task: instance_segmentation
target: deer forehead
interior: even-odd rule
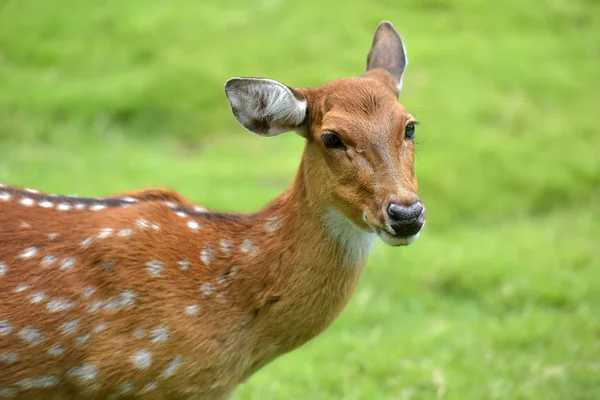
[[[313,129],[318,137],[324,130],[329,130],[358,139],[363,139],[361,135],[366,135],[365,139],[369,139],[374,134],[396,136],[403,126],[411,117],[404,106],[400,104],[392,92],[385,86],[371,79],[361,78],[353,78],[329,83],[317,91],[312,112],[314,121]]]

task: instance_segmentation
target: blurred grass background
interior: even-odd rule
[[[598,132],[600,96],[600,2],[593,0],[506,0],[500,3],[471,0],[335,0],[331,1],[149,0],[0,0],[0,182],[48,191],[96,196],[152,185],[169,186],[201,204],[221,210],[257,210],[291,183],[304,143],[294,134],[263,140],[244,131],[232,117],[222,86],[230,76],[267,76],[293,86],[312,86],[363,72],[374,29],[381,20],[391,20],[405,39],[410,61],[400,101],[422,122],[417,133],[417,165],[422,197],[428,207],[428,224],[419,241],[404,250],[378,245],[355,296],[344,313],[325,334],[260,371],[234,395],[236,399],[600,399],[600,136]]]

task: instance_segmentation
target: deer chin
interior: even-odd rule
[[[369,220],[367,212],[363,212],[363,220],[370,229],[384,242],[388,245],[394,247],[403,246],[407,246],[413,243],[419,236],[422,229],[425,225],[425,221],[421,229],[416,234],[409,236],[400,236],[393,234],[393,229],[389,225],[384,228],[380,228],[371,223]]]
[[[380,238],[388,245],[395,247],[400,246],[407,246],[413,243],[419,236],[420,232],[408,237],[403,237],[392,235],[385,230],[377,229],[377,233]]]

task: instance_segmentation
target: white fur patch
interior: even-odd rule
[[[387,244],[391,246],[406,246],[411,244],[420,236],[420,231],[414,235],[407,237],[395,237],[384,231],[380,231],[380,236],[383,241]]]
[[[405,62],[403,71],[399,78],[399,81],[397,85],[399,95],[401,93],[403,85],[403,81],[404,73],[405,72],[408,65],[408,59],[407,55],[406,48],[403,41],[401,39],[403,53]]]
[[[343,214],[336,210],[331,209],[326,212],[326,225],[328,230],[331,235],[341,246],[345,254],[345,262],[351,264],[359,262],[365,262],[373,248],[377,237],[375,233],[365,231],[360,229],[349,220]]]
[[[248,129],[263,136],[274,136],[294,129],[304,121],[306,114],[307,104],[305,100],[298,100],[289,88],[281,83],[274,80],[261,78],[232,78],[225,83],[225,90],[236,117],[241,124]],[[267,132],[253,131],[254,123],[258,121],[268,120],[270,124]]]

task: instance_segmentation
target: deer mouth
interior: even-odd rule
[[[387,244],[394,247],[401,246],[407,246],[413,243],[420,235],[420,231],[415,234],[409,236],[405,236],[393,235],[386,231],[379,228],[376,232],[381,239]]]
[[[373,232],[377,234],[379,238],[383,240],[387,245],[395,247],[402,246],[407,246],[413,243],[419,236],[421,231],[425,224],[425,221],[423,220],[418,228],[414,230],[414,233],[408,234],[397,234],[392,226],[388,224],[384,227],[380,227],[370,222],[367,216],[366,211],[363,215],[363,219],[366,224]]]

